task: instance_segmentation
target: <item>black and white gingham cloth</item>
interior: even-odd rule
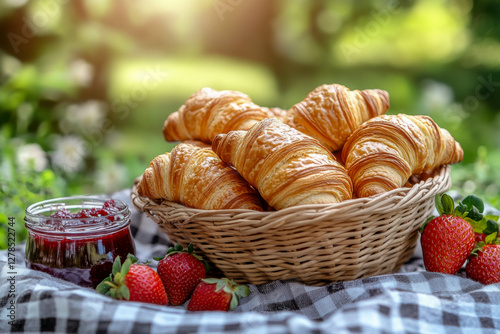
[[[36,271],[26,269],[23,263],[23,248],[21,244],[16,255],[17,263],[13,271],[7,264],[7,252],[0,252],[0,333],[18,332],[31,333],[55,332],[60,333],[244,333],[298,333],[454,333],[500,333],[500,284],[484,286],[467,278],[462,274],[454,276],[428,272],[424,271],[418,248],[415,255],[397,274],[385,275],[315,287],[293,282],[278,281],[258,286],[250,285],[251,295],[241,300],[240,305],[232,312],[188,312],[185,305],[174,307],[132,302],[116,301],[87,288],[83,288]],[[161,233],[157,233],[157,224],[133,209],[132,228],[139,259],[144,260],[165,254],[169,240]],[[112,196],[130,204],[129,191],[123,191]],[[15,321],[11,322],[11,304],[15,306]]]

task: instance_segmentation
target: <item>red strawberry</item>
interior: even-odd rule
[[[209,269],[207,262],[200,256],[194,253],[193,245],[189,244],[188,249],[183,251],[182,246],[178,245],[168,250],[166,256],[159,261],[157,269],[166,291],[169,299],[170,305],[181,305],[188,299],[199,282],[206,277],[206,274]]]
[[[475,242],[476,244],[482,242],[484,242],[486,237],[486,234],[484,233],[479,233],[475,232]]]
[[[474,246],[475,242],[473,229],[471,225],[459,217],[448,215],[441,215],[428,223],[423,232],[421,238],[421,243],[425,268],[429,271],[451,274],[456,274],[465,262]]]
[[[96,290],[101,293],[116,299],[142,302],[165,305],[169,302],[164,287],[158,274],[153,269],[146,265],[142,264],[135,264],[136,258],[130,255],[122,266],[121,264],[120,257],[116,258],[113,264],[112,274],[97,286]]]
[[[226,311],[234,309],[238,304],[240,297],[246,297],[251,293],[247,286],[242,285],[238,285],[233,281],[226,278],[219,279],[211,278],[209,279],[203,279],[196,287],[191,297],[188,307],[188,311]]]
[[[486,244],[483,242],[479,243],[473,253],[469,258],[466,268],[467,276],[483,284],[491,284],[500,282],[500,244],[498,244],[498,240],[495,232],[490,241],[490,235],[486,239]]]
[[[454,211],[454,206],[453,199],[447,195],[442,195],[441,200],[442,207],[438,205],[439,217],[431,217],[430,221],[422,226],[421,231],[421,242],[424,264],[427,271],[437,272],[451,274],[456,274],[463,265],[467,259],[474,247],[475,239],[473,228],[469,223],[459,216],[459,213]]]

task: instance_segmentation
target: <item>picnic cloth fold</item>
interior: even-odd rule
[[[47,274],[28,269],[24,265],[24,245],[19,245],[15,251],[16,264],[12,267],[7,263],[8,251],[0,251],[0,333],[14,332],[35,333],[55,332],[61,333],[310,333],[500,333],[500,284],[483,285],[465,277],[463,272],[453,276],[424,271],[419,247],[411,259],[396,274],[375,276],[351,281],[333,283],[320,287],[308,286],[297,282],[277,281],[257,286],[249,285],[251,296],[242,299],[239,306],[231,312],[188,312],[185,305],[174,307],[113,300],[88,288],[82,288],[69,282],[53,278]],[[132,210],[131,227],[136,245],[138,259],[145,260],[164,255],[170,243],[164,233],[158,233],[158,226],[145,215],[135,210],[131,204],[128,189],[111,195],[129,204]]]

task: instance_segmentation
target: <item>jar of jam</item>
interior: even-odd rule
[[[135,255],[135,249],[130,230],[130,210],[126,204],[117,200],[109,200],[87,197],[68,197],[44,201],[31,205],[26,209],[25,223],[28,233],[25,254],[26,267],[48,273],[54,276],[77,284],[81,286],[94,288],[111,273],[113,261],[119,255],[124,262],[129,253]]]

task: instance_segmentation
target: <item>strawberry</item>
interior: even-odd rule
[[[234,309],[238,305],[240,297],[246,297],[251,293],[247,286],[242,285],[238,285],[233,281],[226,278],[218,279],[210,278],[208,279],[203,279],[196,287],[189,302],[188,307],[188,311],[226,311]]]
[[[168,250],[166,256],[155,260],[159,260],[157,271],[163,283],[169,299],[170,305],[181,305],[188,299],[199,282],[206,277],[206,274],[209,269],[208,263],[200,256],[195,253],[193,245],[189,244],[187,250],[183,250],[182,245],[176,245]]]
[[[463,265],[467,259],[474,247],[475,242],[474,231],[472,225],[464,219],[464,213],[454,209],[454,203],[452,198],[446,194],[441,197],[441,201],[435,203],[441,216],[429,218],[426,223],[421,228],[421,242],[424,264],[427,271],[437,272],[451,274],[456,274]]]
[[[484,233],[479,233],[475,232],[474,235],[475,233],[475,243],[477,244],[481,242],[484,242],[486,238],[486,234]]]
[[[162,282],[158,274],[151,268],[144,264],[136,264],[137,259],[133,255],[129,255],[126,261],[121,265],[120,257],[117,256],[113,264],[112,274],[101,282],[96,289],[99,292],[115,299],[142,302],[163,305],[168,304],[168,299]]]
[[[468,277],[483,284],[491,284],[500,282],[500,244],[497,238],[497,233],[486,236],[485,242],[478,243],[469,258],[466,267],[466,273]]]

